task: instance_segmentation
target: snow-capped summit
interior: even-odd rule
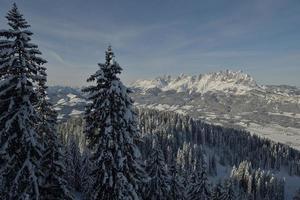
[[[157,88],[163,91],[174,90],[178,92],[188,92],[205,93],[211,91],[222,91],[233,92],[237,94],[241,93],[242,94],[250,90],[256,89],[260,89],[260,87],[251,76],[240,71],[235,72],[228,70],[223,71],[205,74],[195,75],[191,75],[193,76],[182,74],[175,78],[168,76],[159,77],[151,80],[139,80],[130,85],[134,88],[138,88],[146,91],[149,89]]]

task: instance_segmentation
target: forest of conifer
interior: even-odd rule
[[[83,116],[72,118],[65,122],[58,123],[57,114],[47,95],[47,61],[43,59],[37,45],[32,42],[34,35],[30,30],[30,26],[14,3],[6,16],[8,26],[0,29],[0,199],[7,200],[74,200],[79,198],[89,200],[176,200],[282,200],[292,196],[295,200],[300,198],[300,189],[294,194],[287,194],[290,186],[298,186],[279,175],[283,173],[299,179],[300,173],[300,152],[286,145],[262,138],[245,131],[218,126],[172,112],[166,112],[148,109],[135,108],[131,89],[125,86],[119,78],[123,68],[117,62],[111,45],[105,51],[105,61],[95,66],[95,73],[87,77],[88,86],[82,89],[89,101]]]

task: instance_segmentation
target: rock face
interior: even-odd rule
[[[130,85],[134,92],[132,95],[136,103],[136,106],[145,107],[161,110],[168,110],[190,115],[208,122],[228,127],[233,127],[242,129],[246,129],[253,133],[278,141],[288,144],[300,150],[300,88],[289,86],[266,86],[258,85],[252,77],[241,72],[223,71],[216,73],[202,74],[194,76],[183,75],[173,78],[170,76],[159,77],[152,80],[139,80]],[[59,87],[50,87],[49,92],[50,98],[60,112],[60,117],[62,121],[70,116],[82,113],[86,102],[84,97],[78,89]]]
[[[250,90],[255,89],[260,89],[252,77],[239,71],[237,72],[233,72],[228,70],[224,72],[211,73],[202,75],[202,74],[195,76],[189,76],[183,74],[176,78],[173,78],[170,76],[159,77],[155,79],[151,80],[139,80],[133,83],[132,86],[134,88],[141,88],[144,92],[150,89],[154,89],[156,88],[162,91],[168,91],[173,90],[179,93],[182,92],[191,94],[192,93],[204,93],[212,91],[221,91],[239,94],[242,94]]]

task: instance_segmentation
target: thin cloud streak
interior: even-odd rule
[[[285,75],[275,79],[271,72],[281,70],[281,64],[292,73],[300,74],[300,68],[295,72],[294,68],[300,64],[297,58],[300,42],[299,38],[300,28],[299,12],[300,6],[291,0],[284,1],[278,0],[256,0],[245,2],[231,0],[227,1],[192,1],[186,4],[180,1],[150,2],[119,2],[119,3],[91,1],[87,2],[76,1],[72,3],[55,1],[46,3],[47,10],[42,11],[45,5],[39,2],[22,1],[16,0],[31,25],[31,30],[35,33],[32,40],[39,45],[44,57],[48,60],[49,76],[50,82],[58,84],[83,85],[88,74],[97,69],[97,63],[103,61],[105,48],[111,43],[116,54],[117,59],[124,69],[122,77],[127,83],[140,78],[149,78],[170,72],[174,75],[182,73],[201,73],[225,69],[241,69],[265,82],[283,84],[300,85],[300,80],[291,79]],[[72,75],[72,79],[66,80],[73,71],[77,75]],[[0,24],[5,24],[4,17],[0,20]],[[265,74],[262,80],[261,73]],[[7,6],[7,1],[3,0]],[[1,13],[4,8],[0,8]]]

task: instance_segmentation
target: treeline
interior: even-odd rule
[[[271,199],[276,200],[285,199],[284,184],[284,180],[276,178],[275,176],[268,171],[267,172],[260,169],[256,170],[252,168],[251,163],[244,160],[238,167],[239,168],[233,167],[231,173],[231,177],[233,181],[238,183],[243,190],[247,193],[247,199]]]
[[[138,124],[141,135],[139,146],[141,150],[142,156],[145,161],[146,170],[151,180],[144,188],[143,194],[150,195],[154,198],[162,198],[167,197],[163,194],[172,194],[173,199],[192,199],[193,190],[202,191],[201,195],[195,193],[195,198],[207,195],[210,199],[213,196],[231,196],[229,199],[284,199],[284,181],[276,177],[269,171],[290,170],[290,166],[295,163],[299,164],[299,152],[285,145],[260,138],[256,136],[251,136],[248,132],[211,125],[192,118],[171,112],[164,112],[146,109],[136,109]],[[60,130],[64,138],[68,137],[67,135],[72,134],[76,135],[78,143],[84,153],[82,160],[86,160],[85,141],[81,141],[83,132],[80,131],[84,121],[81,117],[69,119],[69,121],[60,125]],[[257,155],[264,156],[269,163],[272,160],[281,160],[279,168],[275,167],[277,165],[267,164],[261,165],[263,162],[258,159]],[[231,173],[225,174],[219,174],[218,168],[221,166],[229,167],[233,166]],[[214,177],[221,177],[220,181],[213,181]],[[283,152],[290,152],[275,157]],[[272,150],[279,150],[283,150],[273,153]],[[84,165],[80,168],[88,169]],[[144,196],[147,200],[150,196]],[[266,158],[270,155],[273,158]],[[220,197],[214,199],[224,199]],[[73,132],[69,130],[78,130]]]
[[[151,139],[148,141],[149,136],[159,137],[160,142],[166,157],[178,157],[177,160],[181,157],[187,158],[192,156],[192,148],[194,144],[203,145],[213,149],[213,153],[219,157],[219,163],[222,165],[237,165],[245,160],[251,161],[252,167],[257,169],[259,168],[267,170],[287,170],[290,175],[295,175],[300,176],[300,152],[286,145],[252,135],[248,131],[239,130],[208,124],[200,120],[195,120],[189,116],[185,116],[172,112],[164,112],[146,109],[139,109],[138,114],[139,126],[145,144],[142,150],[147,154],[147,147],[151,146]],[[190,164],[188,163],[184,166],[190,166]],[[167,152],[172,153],[169,156]],[[183,161],[188,162],[188,160]]]

